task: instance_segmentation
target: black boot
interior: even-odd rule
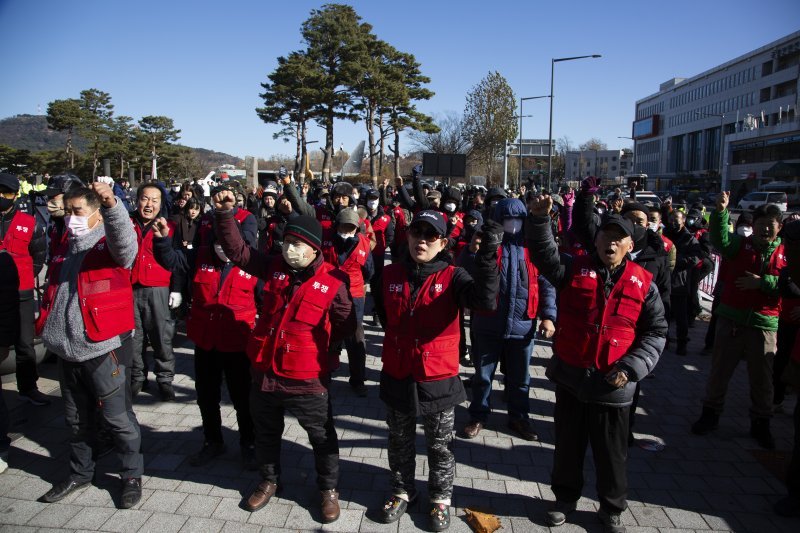
[[[705,435],[718,427],[719,419],[719,414],[709,407],[704,407],[701,416],[691,427],[692,433],[699,435]]]
[[[751,425],[750,434],[758,443],[762,448],[769,449],[775,449],[775,442],[770,430],[770,422],[768,418],[757,418],[751,420]]]

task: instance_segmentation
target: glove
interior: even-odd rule
[[[96,178],[97,183],[98,182],[104,183],[106,184],[113,187],[114,183],[114,181],[112,177],[106,176],[100,176]]]
[[[170,309],[176,309],[181,306],[182,300],[182,296],[180,292],[171,292],[169,295],[168,305]]]
[[[480,231],[481,235],[481,242],[479,250],[480,253],[489,254],[496,251],[500,245],[502,241],[504,230],[502,225],[495,221],[490,220],[483,223]]]
[[[599,190],[598,178],[594,176],[589,176],[581,181],[581,190],[592,194],[597,193]]]

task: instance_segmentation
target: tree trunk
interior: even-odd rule
[[[297,179],[302,173],[302,154],[304,142],[304,121],[298,121],[295,128],[296,142],[296,151],[294,167],[294,175]]]
[[[322,178],[325,183],[329,183],[331,174],[331,157],[334,139],[334,112],[333,108],[330,108],[327,113],[325,124],[326,135],[322,173]]]
[[[377,183],[376,165],[375,156],[375,149],[374,126],[373,120],[374,116],[374,111],[372,107],[368,107],[367,111],[366,124],[368,136],[369,158],[369,164],[370,176],[373,183]]]
[[[393,148],[394,155],[394,165],[393,163],[394,171],[394,177],[396,178],[400,177],[400,164],[399,149],[400,135],[400,131],[397,127],[393,128],[394,136],[394,150]]]
[[[73,129],[69,128],[67,132],[66,150],[66,154],[70,164],[70,169],[74,169],[74,153],[72,147],[72,141]]]
[[[120,155],[120,180],[124,179],[124,156],[122,155]]]
[[[385,141],[386,131],[384,127],[384,123],[383,114],[381,113],[378,117],[378,130],[380,135],[379,146],[378,172],[378,176],[382,178],[383,174],[382,171],[384,162],[385,152]]]

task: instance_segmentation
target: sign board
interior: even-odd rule
[[[466,177],[466,154],[445,154],[423,153],[423,175],[434,177]]]

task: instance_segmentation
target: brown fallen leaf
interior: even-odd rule
[[[471,528],[477,533],[492,533],[497,530],[502,528],[501,522],[495,515],[474,510],[468,508],[464,510],[467,517],[467,521]]]

